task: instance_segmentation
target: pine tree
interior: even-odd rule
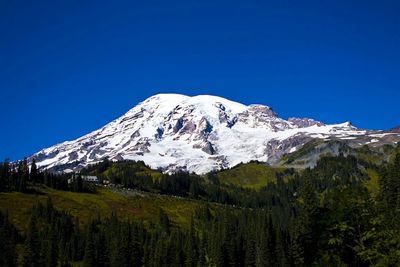
[[[8,215],[0,212],[0,238],[1,242],[0,243],[0,266],[9,266],[11,267],[16,266],[16,260],[17,256],[16,251],[17,235],[17,231],[13,225],[9,222]]]
[[[100,231],[98,234],[97,242],[95,242],[96,249],[95,247],[95,249],[97,253],[96,256],[96,260],[98,264],[98,267],[105,267],[110,265],[109,255],[109,251],[105,235],[104,235],[103,231]]]
[[[197,265],[197,267],[201,267],[206,266],[206,259],[208,255],[207,254],[207,241],[204,235],[202,239],[201,237],[199,248],[199,255]]]
[[[167,233],[171,232],[170,231],[170,221],[168,215],[163,211],[165,210],[161,209],[159,211],[159,223],[162,229]]]
[[[272,220],[272,217],[270,213],[268,213],[267,222],[266,237],[267,245],[266,250],[267,248],[266,254],[267,262],[267,266],[276,266],[276,258],[275,249],[277,244],[276,243],[276,235]]]
[[[267,263],[268,262],[267,255],[267,247],[266,243],[265,238],[264,236],[261,236],[257,246],[256,248],[255,259],[255,266],[258,267],[268,266]]]
[[[285,246],[285,236],[279,228],[277,229],[276,230],[276,243],[275,247],[276,265],[279,266],[287,266],[289,265],[287,256],[288,252],[287,250],[288,250]]]
[[[185,264],[186,267],[196,267],[196,263],[198,262],[198,254],[196,242],[194,224],[193,218],[192,218],[190,226],[190,228],[185,245],[185,253],[186,257]]]
[[[94,240],[94,224],[92,221],[87,228],[86,240],[84,258],[84,262],[83,262],[85,267],[90,267],[97,266],[96,255]]]
[[[245,243],[245,261],[244,266],[247,267],[254,267],[255,265],[255,257],[256,259],[255,253],[256,255],[255,248],[255,241],[254,241],[252,236],[248,236]]]
[[[16,184],[17,191],[21,192],[25,192],[26,190],[26,181],[27,181],[26,177],[29,176],[26,158],[24,161],[20,161],[18,164],[18,167],[16,175],[16,180],[17,186]]]
[[[114,242],[113,253],[111,254],[111,258],[110,260],[111,266],[120,267],[126,267],[130,266],[130,252],[129,250],[130,246],[130,242],[129,231],[127,227],[128,226],[120,226],[120,229],[118,229],[118,233],[114,237]]]
[[[27,232],[24,249],[25,248],[23,263],[23,267],[37,267],[41,266],[40,261],[41,260],[40,255],[40,242],[37,228],[36,223],[36,218],[35,216],[31,216]]]
[[[316,243],[317,242],[316,238],[318,230],[316,223],[318,216],[318,211],[319,203],[314,186],[312,183],[312,172],[307,168],[300,179],[300,201],[298,210],[299,214],[297,218],[292,218],[293,229],[290,247],[290,251],[292,262],[294,266],[310,266],[314,260],[315,255],[317,250]]]
[[[139,231],[139,228],[144,226],[140,225],[135,227],[131,230],[131,241],[130,248],[131,260],[131,264],[134,266],[142,266],[142,257],[143,249],[142,249]]]
[[[23,163],[23,179],[25,184],[29,179],[30,174],[29,171],[28,163],[27,158],[24,158]]]
[[[50,225],[45,237],[44,236],[45,240],[42,241],[41,252],[41,266],[46,267],[56,267],[58,264],[58,242],[57,233],[56,233],[53,225]]]
[[[385,213],[386,221],[389,225],[394,226],[400,227],[400,165],[400,154],[396,154],[393,163],[389,164],[384,172],[383,172],[381,180],[380,178],[381,190],[381,195],[383,202],[384,207],[386,211]]]
[[[10,165],[8,161],[8,159],[7,158],[4,162],[0,163],[0,192],[10,190],[12,186],[11,183],[10,178],[11,180],[11,170]]]
[[[83,182],[82,177],[79,173],[76,178],[76,192],[83,192]]]
[[[33,158],[31,163],[30,180],[35,184],[37,181],[38,183],[38,172],[36,164],[35,158]]]

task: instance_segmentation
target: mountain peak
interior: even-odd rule
[[[225,104],[229,106],[235,106],[236,108],[243,109],[245,108],[245,105],[232,101],[222,97],[211,95],[203,95],[189,96],[181,94],[166,94],[157,94],[146,99],[144,102],[150,102],[154,101],[163,102],[169,102],[185,104],[190,105],[199,105],[219,103]]]
[[[161,93],[149,97],[145,100],[142,102],[148,102],[156,100],[157,101],[171,101],[169,100],[176,101],[181,101],[190,97],[190,96],[185,95],[181,94],[169,93]]]
[[[285,154],[315,138],[326,140],[333,138],[345,140],[368,134],[363,130],[359,130],[348,123],[329,125],[310,119],[291,118],[287,121],[281,118],[268,106],[258,104],[244,105],[218,96],[206,95],[189,96],[178,94],[157,94],[146,99],[134,107],[125,114],[101,128],[73,141],[65,142],[43,150],[33,155],[41,167],[67,171],[78,170],[85,166],[101,161],[106,158],[113,160],[140,160],[154,168],[160,168],[166,171],[173,171],[180,169],[198,173],[203,173],[213,170],[231,167],[242,162],[256,160],[274,164]]]

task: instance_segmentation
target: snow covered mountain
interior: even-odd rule
[[[40,167],[67,171],[78,170],[86,165],[95,163],[107,158],[111,160],[142,160],[149,166],[171,172],[180,169],[198,173],[203,173],[218,169],[231,167],[240,163],[255,160],[275,164],[284,155],[295,151],[306,143],[316,138],[327,140],[337,139],[349,142],[354,146],[360,146],[366,144],[374,145],[397,142],[400,135],[396,132],[371,131],[358,129],[348,122],[330,125],[310,119],[291,118],[287,120],[278,117],[270,107],[262,105],[244,105],[220,97],[207,95],[189,96],[174,94],[158,94],[147,99],[130,110],[124,115],[101,128],[73,141],[69,141],[44,149],[33,155]]]

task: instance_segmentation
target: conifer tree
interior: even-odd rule
[[[94,241],[95,243],[94,236],[94,224],[92,221],[87,228],[85,249],[84,256],[84,266],[87,267],[97,266],[96,255],[95,246]]]
[[[1,239],[0,246],[0,266],[9,266],[11,267],[16,266],[16,262],[17,256],[16,252],[17,236],[17,231],[13,225],[10,222],[7,214],[0,213],[0,241]]]
[[[196,267],[196,263],[198,262],[198,254],[196,242],[197,242],[195,235],[194,223],[193,218],[191,220],[189,233],[188,234],[185,245],[185,253],[186,257],[185,264],[186,267]]]
[[[36,218],[35,216],[31,216],[27,232],[27,234],[24,247],[25,251],[24,250],[23,266],[26,267],[39,267],[41,266],[40,257],[40,243],[39,236],[36,223]]]
[[[28,168],[27,170],[26,160],[22,161],[21,160],[18,164],[18,167],[16,175],[16,181],[17,185],[16,187],[19,192],[25,192],[26,190],[26,181],[27,181],[26,177],[29,176],[29,172],[27,175]]]
[[[34,183],[39,182],[37,181],[38,179],[38,172],[36,164],[35,158],[33,158],[31,164],[30,176],[30,180]]]
[[[56,233],[53,225],[50,225],[42,242],[41,251],[41,266],[46,267],[56,267],[58,264],[58,244],[57,235]]]
[[[170,221],[168,215],[163,211],[165,210],[161,209],[159,211],[159,223],[162,229],[167,233],[171,232],[170,231]]]

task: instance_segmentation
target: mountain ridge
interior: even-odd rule
[[[167,172],[182,170],[200,174],[255,160],[273,165],[278,163],[282,156],[295,151],[306,143],[315,139],[329,140],[336,139],[349,143],[353,146],[361,146],[365,144],[373,146],[394,143],[400,139],[400,135],[396,132],[373,131],[355,128],[350,122],[335,124],[326,124],[310,118],[290,118],[286,120],[278,117],[271,107],[260,104],[246,105],[217,96],[206,95],[190,96],[178,94],[157,94],[146,99],[135,106],[120,117],[98,129],[72,141],[68,141],[46,148],[31,156],[36,159],[38,166],[49,169],[56,168],[63,171],[74,171],[107,158],[111,160],[141,160],[153,168],[160,169]]]

